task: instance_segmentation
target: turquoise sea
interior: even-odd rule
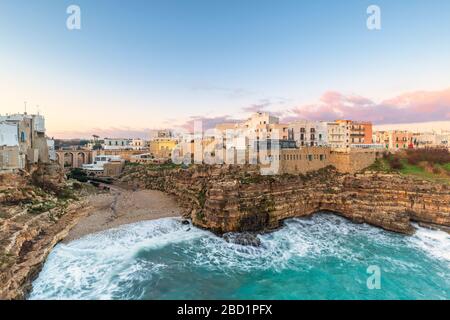
[[[229,243],[206,231],[187,225],[182,225],[180,220],[171,218],[137,223],[90,235],[70,243],[57,245],[51,253],[38,278],[34,281],[30,299],[450,299],[450,234],[418,227],[415,236],[405,236],[385,231],[371,226],[354,224],[340,217],[324,212],[312,217],[287,220],[283,228],[271,233],[260,235],[261,247],[247,247]],[[371,265],[380,269],[380,289],[368,289],[367,280],[372,274],[366,271]]]

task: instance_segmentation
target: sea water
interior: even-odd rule
[[[188,225],[183,225],[179,219],[169,218],[132,224],[90,235],[69,243],[57,245],[49,256],[38,278],[34,281],[30,299],[450,299],[450,235],[441,231],[433,231],[419,227],[412,237],[389,232],[364,224],[354,224],[342,218],[326,213],[321,213],[308,218],[298,218],[285,221],[284,226],[275,232],[259,235],[261,247],[250,247],[229,243],[207,231]],[[372,275],[373,266],[380,269],[378,289],[368,285],[368,280]]]

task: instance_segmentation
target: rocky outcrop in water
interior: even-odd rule
[[[244,232],[242,233],[227,233],[223,235],[224,240],[230,243],[232,243],[245,246],[249,246],[258,247],[261,245],[261,241],[256,234],[252,233]]]
[[[396,174],[386,174],[371,172],[356,174],[342,174],[330,167],[319,171],[303,175],[261,176],[256,166],[204,166],[200,165],[184,169],[158,170],[146,166],[136,167],[124,174],[122,181],[145,188],[161,190],[176,196],[180,202],[188,211],[194,225],[211,230],[219,234],[231,232],[253,232],[274,229],[280,226],[283,220],[294,217],[307,216],[319,211],[330,211],[359,223],[366,223],[392,231],[407,234],[413,233],[412,221],[450,227],[450,186],[414,179]]]

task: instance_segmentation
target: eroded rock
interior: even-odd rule
[[[223,237],[227,242],[245,246],[249,246],[258,247],[261,245],[261,241],[257,235],[252,233],[248,233],[246,232],[244,233],[227,233],[223,235]]]

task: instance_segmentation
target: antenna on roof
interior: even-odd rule
[[[36,106],[37,110],[37,115],[39,115],[40,109],[39,110],[39,105]]]
[[[25,108],[24,113],[26,116],[27,112],[27,103],[28,102],[24,101],[24,106]]]

